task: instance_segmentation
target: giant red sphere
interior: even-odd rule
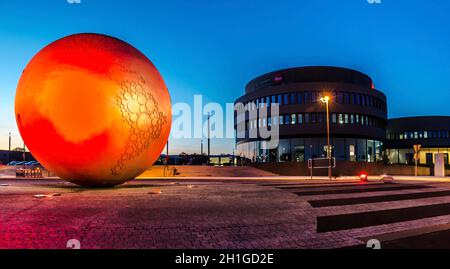
[[[149,59],[132,46],[116,38],[98,34],[76,34],[57,40],[40,51],[25,68],[18,84],[15,101],[16,120],[21,135],[29,150],[41,164],[60,177],[73,183],[86,186],[105,187],[120,184],[136,177],[152,165],[159,156],[167,141],[171,126],[171,103],[169,93],[161,75]]]

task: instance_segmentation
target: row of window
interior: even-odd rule
[[[253,110],[266,107],[270,107],[270,105],[276,103],[280,105],[285,105],[308,104],[320,102],[320,98],[327,94],[331,94],[332,100],[331,102],[342,104],[356,105],[374,107],[385,112],[386,112],[386,103],[380,99],[370,95],[341,91],[335,91],[328,93],[320,91],[304,91],[300,92],[287,93],[263,97],[250,101],[245,104],[247,110]]]
[[[242,143],[237,145],[237,154],[254,162],[287,162],[291,161],[298,162],[304,162],[312,158],[326,157],[326,138],[310,137],[304,138],[280,139],[278,147],[273,149],[266,149],[266,144],[262,141],[257,141]],[[383,143],[380,141],[352,138],[339,138],[331,137],[330,141],[333,146],[332,152],[332,156],[339,160],[373,162],[382,161],[382,152]]]
[[[289,125],[322,123],[326,122],[326,113],[316,112],[318,113],[307,113],[291,114],[275,116],[250,120],[246,124],[246,129],[253,129],[262,126],[264,127],[273,125]],[[381,119],[365,115],[356,114],[338,113],[332,113],[330,116],[330,121],[332,124],[347,125],[361,125],[372,126],[380,128],[384,128],[385,123]]]
[[[387,139],[394,140],[416,139],[446,139],[450,138],[450,131],[434,130],[432,131],[413,131],[397,133],[387,133]]]

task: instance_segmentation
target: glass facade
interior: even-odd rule
[[[237,145],[237,154],[254,162],[304,162],[312,158],[319,158],[326,157],[326,139],[321,137],[312,137],[310,138],[303,138],[281,139],[279,145],[276,149],[268,150],[264,150],[264,142],[260,141],[241,143]],[[381,141],[353,138],[331,138],[331,143],[333,147],[333,156],[338,160],[343,160],[363,162],[382,162],[383,144]]]
[[[387,160],[389,164],[407,164],[411,165],[415,163],[414,158],[414,151],[411,147],[411,149],[386,149],[385,151]],[[430,165],[434,164],[435,160],[435,153],[443,153],[445,162],[448,165],[450,165],[450,148],[421,148],[419,156],[419,164],[424,165]]]

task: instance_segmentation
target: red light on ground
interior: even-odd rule
[[[367,182],[368,181],[368,177],[367,173],[361,173],[360,176],[359,175],[361,181],[363,182]]]

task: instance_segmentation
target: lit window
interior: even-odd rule
[[[404,138],[404,136],[401,132],[400,137],[400,139],[403,140]]]
[[[278,124],[278,118],[279,117],[275,116],[273,118],[273,124],[276,125]]]
[[[271,118],[270,115],[267,119],[267,124],[268,126],[272,126]]]
[[[339,124],[344,124],[344,121],[343,114],[339,114],[338,116]]]
[[[298,114],[298,122],[299,124],[303,124],[303,115],[302,114]]]
[[[360,121],[358,120],[360,119],[358,113],[356,116],[356,124],[359,124]]]
[[[424,138],[427,139],[428,137],[428,131],[424,131]]]
[[[352,113],[350,116],[350,123],[353,124],[354,124],[354,116]]]
[[[291,124],[293,124],[293,125],[297,123],[296,120],[296,114],[292,114],[291,117]]]
[[[280,120],[280,125],[283,125],[284,123],[284,116],[282,115],[279,116]]]
[[[348,114],[345,114],[345,116],[344,120],[345,124],[348,124],[349,123],[349,119]]]

